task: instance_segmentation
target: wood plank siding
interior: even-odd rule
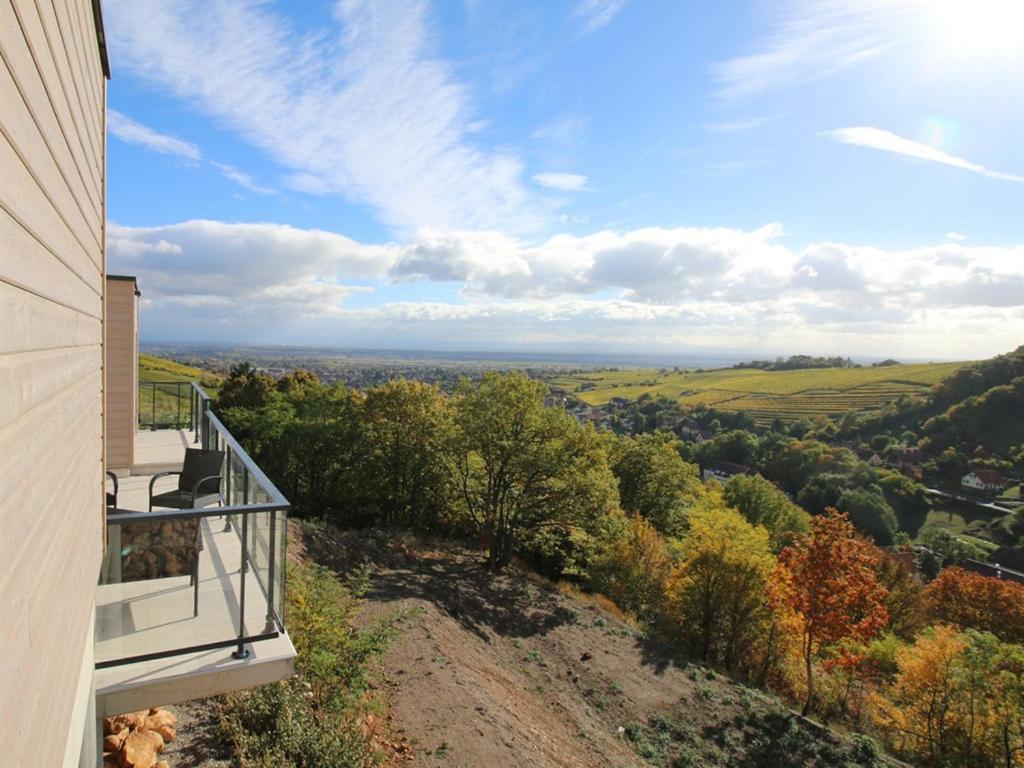
[[[77,766],[83,730],[95,726],[87,717],[91,680],[94,600],[104,533],[103,365],[106,78],[98,40],[98,18],[91,0],[0,0],[0,569],[0,724],[0,761],[6,766]]]
[[[130,469],[134,462],[134,439],[137,419],[136,410],[138,379],[137,287],[135,279],[118,276],[107,276],[105,298],[105,345],[104,349],[105,403],[105,447],[107,468],[117,471]]]

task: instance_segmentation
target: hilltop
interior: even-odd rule
[[[684,406],[706,405],[725,412],[747,412],[755,418],[759,426],[767,426],[776,418],[788,423],[804,416],[837,416],[850,410],[866,412],[878,409],[905,396],[924,396],[933,385],[967,365],[962,362],[916,364],[896,366],[818,368],[772,371],[756,368],[704,370],[628,369],[588,373],[552,378],[551,385],[593,406],[607,405],[616,397],[634,401],[644,396],[672,398]]]

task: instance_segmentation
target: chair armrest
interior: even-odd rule
[[[108,478],[113,481],[114,495],[116,496],[118,492],[118,478],[116,474],[110,471],[106,471],[105,473]]]
[[[158,473],[151,478],[149,485],[149,496],[152,500],[154,486],[155,482],[162,477],[174,475],[181,475],[182,471],[167,471]]]
[[[203,484],[213,480],[217,480],[217,486],[215,492],[219,493],[221,477],[218,473],[218,475],[209,476],[199,479],[194,485],[192,495],[193,503],[200,493],[200,488]]]

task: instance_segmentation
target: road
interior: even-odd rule
[[[953,493],[933,488],[926,488],[927,493],[940,496],[976,506],[1004,514],[1013,513],[1014,509],[1001,506],[991,502],[987,503],[972,497]]]

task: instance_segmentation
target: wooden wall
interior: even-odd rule
[[[134,439],[137,417],[136,404],[137,400],[138,362],[137,287],[134,278],[107,276],[104,299],[105,305],[104,361],[105,431],[104,443],[107,468],[114,470],[129,469],[134,463]]]
[[[103,535],[102,337],[104,265],[105,87],[92,6],[89,0],[0,0],[0,757],[4,766],[61,766],[77,760],[88,704],[92,657],[91,626]]]

